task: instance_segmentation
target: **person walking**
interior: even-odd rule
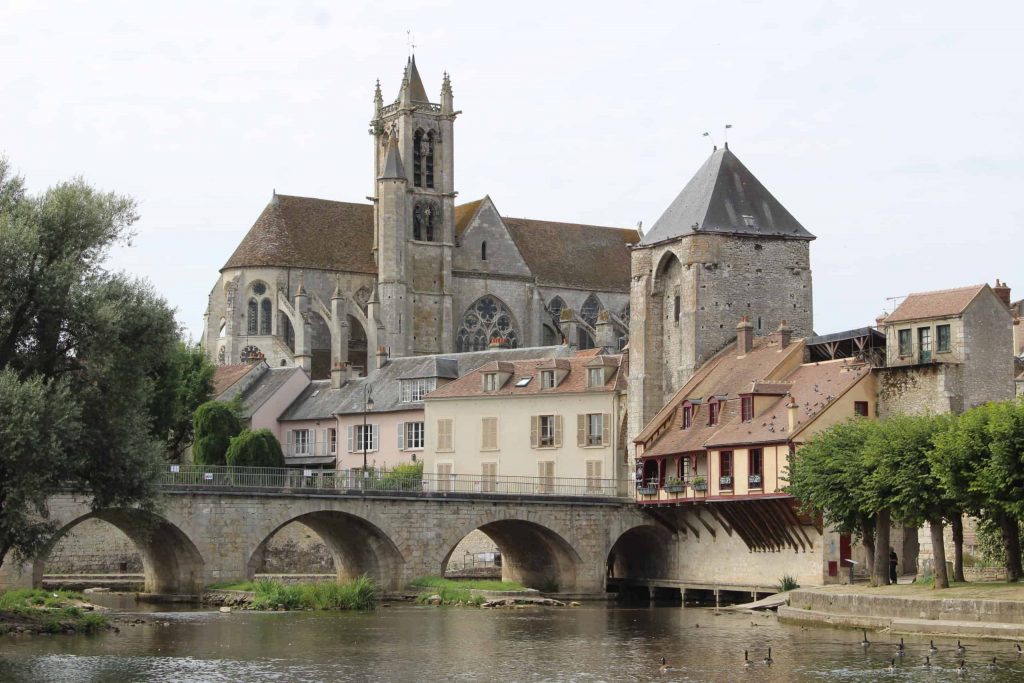
[[[889,573],[891,584],[897,584],[897,570],[898,558],[893,547],[891,547],[889,557]]]

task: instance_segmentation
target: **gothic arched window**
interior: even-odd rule
[[[413,240],[433,242],[435,239],[436,227],[440,225],[440,212],[436,204],[430,201],[421,201],[414,206],[413,217]]]
[[[481,260],[487,261],[487,242],[482,240],[481,247]]]
[[[547,306],[548,309],[555,320],[560,319],[561,313],[565,306],[565,302],[560,297],[556,296],[550,300]]]
[[[413,156],[413,168],[414,184],[417,188],[422,186],[422,172],[421,172],[423,152],[424,134],[423,130],[417,130],[414,135]]]
[[[456,352],[480,351],[487,349],[492,341],[503,340],[502,345],[507,348],[517,348],[519,344],[519,334],[512,314],[502,301],[489,295],[479,299],[464,313],[461,326],[456,337]]]
[[[259,328],[259,320],[258,322],[259,308],[256,298],[251,298],[248,303],[247,320],[247,330],[249,335],[254,335],[258,334]]]
[[[425,133],[421,128],[414,133],[413,150],[413,177],[415,187],[434,188],[434,152],[436,137],[433,131]]]
[[[580,317],[592,327],[596,326],[598,314],[601,309],[601,305],[596,295],[591,294],[584,303],[580,310]]]
[[[260,335],[270,335],[272,327],[272,305],[269,298],[264,298],[261,302],[260,329]]]
[[[434,188],[434,159],[435,133],[432,131],[426,135],[426,145],[423,151],[424,161],[424,171],[427,188]]]

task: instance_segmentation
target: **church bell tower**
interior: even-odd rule
[[[374,101],[374,114],[370,130],[375,142],[375,218],[374,251],[377,267],[377,314],[383,329],[376,343],[388,347],[391,357],[452,352],[453,332],[451,278],[454,236],[453,124],[458,112],[453,111],[453,96],[447,72],[444,76],[439,103],[430,102],[413,57],[408,58],[397,101],[385,106],[378,81]]]

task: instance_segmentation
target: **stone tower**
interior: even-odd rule
[[[629,389],[629,432],[631,440],[703,363],[736,338],[737,322],[746,315],[757,335],[774,331],[785,319],[796,337],[812,334],[812,295],[809,244],[814,237],[780,204],[727,147],[715,150],[632,252]]]
[[[448,73],[444,75],[439,104],[429,101],[414,58],[408,60],[397,101],[384,106],[379,81],[375,92],[374,113],[370,131],[375,141],[375,206],[374,255],[378,271],[374,305],[378,326],[376,345],[387,347],[391,356],[452,352],[453,327],[451,281],[454,234],[453,126],[456,115]]]

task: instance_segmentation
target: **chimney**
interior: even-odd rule
[[[1011,291],[1009,286],[1005,282],[1001,282],[997,277],[995,286],[992,288],[994,293],[1000,298],[1007,307],[1009,307],[1011,303]]]
[[[351,367],[350,363],[342,361],[344,362],[337,362],[332,366],[331,373],[331,385],[332,389],[339,389],[350,377],[351,371]]]
[[[751,352],[753,348],[753,326],[748,316],[742,316],[737,326],[737,350],[740,356],[745,355]]]
[[[788,325],[786,320],[782,320],[778,330],[780,342],[780,347],[784,349],[790,344],[792,334],[792,330]]]
[[[787,394],[787,403],[786,405],[788,417],[788,430],[791,435],[796,428],[798,419],[798,413],[799,407],[790,394]]]
[[[875,318],[876,327],[880,332],[884,332],[886,325],[886,321],[888,317],[887,313],[884,312]]]
[[[375,362],[375,368],[378,369],[382,368],[387,362],[389,356],[387,347],[383,346],[378,346],[376,351]]]

